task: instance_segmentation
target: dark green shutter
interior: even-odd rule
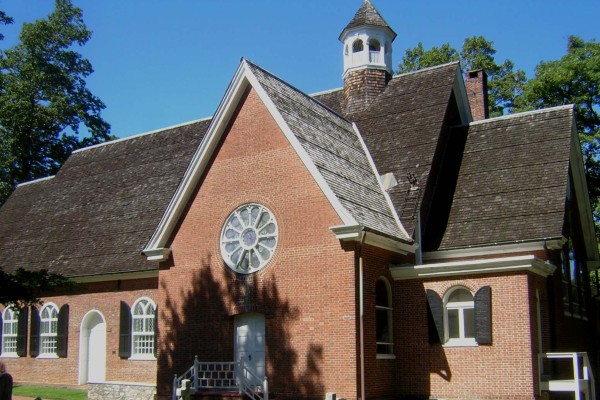
[[[492,315],[491,292],[491,286],[484,286],[477,291],[474,297],[475,319],[475,338],[478,344],[483,345],[492,345]]]
[[[119,348],[119,356],[122,358],[129,358],[131,355],[131,321],[132,321],[130,308],[126,302],[122,301],[120,303],[120,325]]]
[[[39,312],[36,307],[32,306],[31,309],[31,315],[30,338],[30,357],[38,357],[40,350],[40,326],[41,322]]]
[[[2,313],[0,313],[0,355],[2,352],[2,334],[4,329]]]
[[[429,339],[429,343],[434,344],[443,342],[444,335],[443,310],[443,302],[439,295],[434,290],[426,290],[428,306],[428,317]]]
[[[69,309],[69,305],[65,303],[60,309],[58,314],[57,329],[57,353],[58,357],[63,358],[67,358],[68,344],[68,331]]]
[[[27,354],[27,334],[28,312],[28,307],[24,307],[19,310],[18,318],[17,337],[17,355],[20,357],[25,357]]]

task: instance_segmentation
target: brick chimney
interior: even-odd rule
[[[361,111],[367,108],[371,103],[385,88],[388,82],[391,78],[391,74],[385,70],[377,69],[370,69],[366,68],[347,72],[344,78],[344,85],[343,92],[345,109],[347,114],[353,114]]]
[[[488,96],[487,79],[487,74],[482,70],[475,70],[467,73],[465,77],[465,83],[468,100],[474,122],[477,121],[489,118]]]

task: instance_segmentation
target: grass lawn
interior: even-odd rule
[[[15,385],[13,389],[13,395],[20,396],[30,397],[34,398],[39,397],[45,400],[87,400],[87,391],[82,390],[54,387],[37,386]]]

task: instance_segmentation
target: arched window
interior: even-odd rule
[[[18,324],[18,317],[19,311],[10,307],[6,307],[2,315],[2,344],[0,353],[4,356],[17,354],[17,346]]]
[[[467,289],[463,287],[458,287],[450,290],[446,295],[444,300],[446,341],[449,342],[455,341],[474,342],[475,336],[475,327],[474,298],[471,292]]]
[[[376,283],[375,293],[376,301],[376,336],[377,354],[393,354],[393,322],[392,317],[393,311],[391,289],[388,282],[385,278],[379,278]]]
[[[363,41],[360,39],[358,39],[353,42],[353,46],[352,49],[353,53],[362,52],[364,48],[363,45]]]
[[[377,39],[372,38],[370,39],[369,40],[369,51],[374,52],[379,52],[381,48],[381,44],[380,43]]]
[[[155,338],[155,323],[156,305],[150,298],[139,298],[134,304],[132,308],[132,350],[133,356],[150,357],[154,356]]]
[[[42,307],[40,314],[40,355],[47,355],[56,354],[57,350],[58,313],[58,309],[53,303],[47,303]]]

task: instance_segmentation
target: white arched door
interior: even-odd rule
[[[104,382],[106,375],[106,324],[102,314],[96,311],[90,311],[85,316],[82,321],[80,337],[80,362],[79,383],[84,384],[88,382]]]

